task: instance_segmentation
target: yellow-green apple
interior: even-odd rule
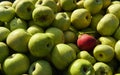
[[[63,31],[64,31],[68,30],[71,24],[70,19],[67,13],[65,12],[58,12],[57,14],[56,12],[55,18],[52,24],[52,26],[56,27],[62,30]]]
[[[115,0],[111,2],[111,6],[113,4],[120,4],[120,1],[116,0]]]
[[[46,56],[51,52],[54,45],[54,43],[53,39],[50,38],[47,34],[43,33],[37,33],[33,35],[32,36],[29,41],[28,43],[28,47],[31,55],[35,56],[36,57],[45,57]]]
[[[76,4],[76,8],[84,8],[84,0],[79,0]]]
[[[48,61],[44,60],[38,60],[34,62],[33,62],[30,67],[29,70],[29,75],[52,75],[52,67],[50,63]]]
[[[34,9],[35,8],[33,3],[29,0],[22,0],[18,2],[15,7],[15,11],[18,17],[22,18],[20,19],[28,20],[32,19],[32,13]]]
[[[75,60],[76,58],[76,54],[75,50],[71,47],[69,45],[60,43],[60,44],[55,45],[52,52],[51,53],[51,60],[54,66],[59,70],[65,70],[67,66],[69,66],[71,62]]]
[[[113,36],[115,39],[120,40],[120,33],[119,35],[120,31],[120,26],[119,26],[114,33]]]
[[[58,11],[57,4],[54,0],[37,0],[36,4],[35,2],[35,7],[39,6],[40,5],[46,6],[50,7],[53,11],[55,13],[59,12]]]
[[[8,57],[9,53],[9,49],[6,43],[2,42],[0,42],[0,63],[4,63],[2,62]]]
[[[109,45],[114,48],[117,41],[116,39],[110,36],[103,36],[99,37],[98,41],[99,40],[101,44],[104,44]]]
[[[120,13],[119,15],[120,11],[120,4],[111,4],[107,9],[107,13],[109,13],[114,14],[120,21]]]
[[[60,4],[61,8],[65,11],[73,11],[76,7],[76,0],[60,0],[58,1]]]
[[[91,14],[95,14],[99,12],[100,12],[101,8],[102,10],[103,4],[103,0],[84,0],[84,7],[85,9],[86,7],[87,11],[88,9]]]
[[[110,6],[112,1],[110,0],[103,0],[103,7],[101,8],[105,9],[109,7],[109,4]]]
[[[89,52],[85,51],[81,51],[77,54],[77,58],[80,59],[85,59],[89,61],[90,62],[92,63],[90,64],[95,64],[96,62],[96,60]]]
[[[80,50],[76,44],[74,43],[67,43],[67,45],[68,45],[74,49],[76,53],[76,54],[80,52]]]
[[[35,23],[40,26],[45,28],[49,26],[50,26],[53,21],[55,17],[55,15],[53,11],[50,7],[46,6],[43,6],[41,5],[37,7],[33,10],[32,17]]]
[[[77,38],[77,34],[75,32],[68,30],[66,31],[64,31],[64,33],[65,43],[76,43]]]
[[[13,4],[12,2],[12,7],[15,8],[16,6],[21,0],[14,0]]]
[[[96,38],[88,34],[82,34],[82,35],[78,37],[77,42],[77,46],[82,50],[90,51],[93,50],[93,49],[97,44]]]
[[[89,60],[83,59],[77,59],[75,60],[70,64],[68,68],[67,75],[95,75],[95,72],[93,67],[91,63],[92,62],[87,61]]]
[[[92,18],[90,13],[87,9],[83,8],[79,9],[75,9],[72,13],[71,16],[70,20],[71,18],[71,22],[73,26],[77,29],[82,29],[88,27],[90,25],[91,19]]]
[[[101,20],[104,15],[102,14],[98,14],[100,13],[93,15],[92,14],[91,24],[90,22],[90,27],[94,29],[95,30],[97,30],[97,25],[100,20]]]
[[[95,71],[95,75],[113,75],[113,74],[112,70],[110,66],[103,62],[96,62],[93,66],[93,67]]]
[[[5,41],[10,32],[10,30],[8,28],[4,27],[0,27],[0,41]]]
[[[120,42],[120,40],[118,40],[115,45],[115,57],[118,58],[116,59],[120,61],[120,55],[119,57],[120,50],[120,46],[119,48]]]
[[[49,27],[51,28],[46,29],[45,33],[50,36],[53,40],[55,45],[59,43],[64,43],[65,39],[64,40],[64,35],[63,31],[58,28],[54,27]]]
[[[30,64],[30,62],[28,58],[25,54],[19,53],[15,53],[7,57],[3,63],[3,71],[4,71],[6,75],[22,75],[22,74],[27,72],[29,68]]]
[[[98,22],[97,26],[97,30],[99,34],[104,35],[110,36],[111,35],[115,32],[119,25],[119,20],[114,14],[108,13],[109,14],[105,14],[102,19]]]
[[[15,18],[12,19],[9,23],[10,30],[12,31],[19,28],[26,29],[27,29],[27,25],[26,21],[23,20],[23,19],[15,17]]]
[[[13,7],[9,6],[0,6],[0,21],[4,22],[8,22],[12,19],[13,19],[15,15],[15,11]]]
[[[114,53],[114,48],[108,45],[98,44],[100,45],[98,45],[94,48],[93,53],[94,56],[97,61],[105,62],[109,62],[110,61],[114,58],[115,52]]]
[[[0,4],[0,6],[12,6],[12,2],[10,1],[1,1]]]
[[[45,30],[41,27],[37,25],[32,25],[27,28],[27,32],[33,35],[37,33],[43,33],[44,31]]]
[[[7,38],[6,37],[6,42],[8,46],[12,49],[17,52],[27,52],[28,50],[28,42],[31,36],[31,34],[29,34],[26,30],[22,29],[18,28],[20,29],[16,29],[14,30],[10,33],[9,34]]]

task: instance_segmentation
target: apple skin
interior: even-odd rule
[[[29,0],[22,0],[18,2],[15,7],[15,11],[18,17],[22,18],[20,19],[28,20],[32,19],[32,13],[34,9],[35,8],[33,3]]]
[[[51,52],[54,45],[54,42],[53,41],[47,34],[43,33],[37,33],[33,35],[30,39],[28,43],[28,47],[31,55],[35,56],[36,57],[45,57],[46,56]]]
[[[0,63],[4,63],[2,62],[8,57],[9,53],[9,49],[6,43],[2,42],[0,42]]]
[[[71,16],[70,20],[71,18],[71,23],[75,28],[79,30],[80,29],[82,29],[88,27],[90,25],[91,19],[92,18],[90,13],[87,9],[83,8],[79,9],[75,9],[72,13]]]
[[[109,0],[103,0],[103,4],[102,9],[105,9],[109,7],[109,4],[110,6],[113,1]]]
[[[94,56],[97,61],[106,62],[107,62],[111,61],[114,57],[115,53],[114,52],[114,48],[108,45],[104,45],[100,44],[98,45],[94,48],[93,53]]]
[[[120,61],[120,55],[119,57],[120,50],[119,46],[120,44],[120,40],[118,40],[115,45],[115,57],[118,58],[116,59]]]
[[[15,17],[15,12],[14,8],[13,8],[10,6],[0,6],[0,18],[1,16],[0,21],[5,22],[9,22],[12,18],[13,20],[14,15]]]
[[[33,62],[30,67],[29,70],[29,75],[52,75],[52,69],[51,65],[48,61],[44,60],[38,60],[34,62]]]
[[[77,46],[82,50],[84,50],[88,51],[93,50],[93,49],[96,45],[97,44],[96,40],[97,39],[92,36],[87,34],[83,34],[79,36],[77,40]]]
[[[17,29],[15,30],[10,33],[9,34],[6,39],[6,42],[8,46],[12,49],[17,52],[23,52],[24,53],[28,51],[28,42],[31,37],[31,33],[30,35],[26,30],[22,29]],[[16,35],[17,35],[17,36],[16,37]]]
[[[12,2],[8,1],[1,1],[0,4],[0,6],[12,6]]]
[[[67,75],[95,75],[95,72],[92,65],[88,60],[84,59],[77,59],[73,61],[68,68]]]
[[[119,25],[119,19],[113,14],[107,13],[109,14],[105,14],[102,19],[98,22],[97,26],[97,30],[99,34],[109,36],[113,34],[118,27]]]
[[[51,60],[54,66],[59,70],[65,70],[65,69],[72,61],[76,59],[76,54],[75,50],[71,47],[69,45],[60,43],[60,44],[55,45],[51,54]]]
[[[6,75],[20,75],[27,72],[29,68],[30,64],[28,57],[24,54],[20,53],[15,53],[7,57],[3,63],[3,71],[4,71]]]
[[[97,13],[102,9],[103,5],[103,0],[84,0],[84,8],[85,8],[90,11],[91,14],[96,14]]]
[[[10,32],[11,32],[8,28],[4,27],[0,27],[0,41],[5,41]]]
[[[120,40],[120,33],[119,35],[120,31],[120,27],[118,27],[114,33],[113,36],[115,39]]]
[[[55,17],[55,15],[53,11],[50,7],[46,6],[43,6],[41,5],[37,7],[33,10],[32,17],[35,23],[36,24],[44,28],[49,27],[53,21]]]
[[[112,70],[110,66],[103,62],[96,62],[93,66],[95,71],[95,75],[113,75],[113,74]]]

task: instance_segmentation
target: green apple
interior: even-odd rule
[[[113,75],[113,74],[112,70],[110,66],[103,62],[96,62],[93,66],[95,71],[95,75]]]
[[[12,2],[12,7],[15,8],[16,6],[21,0],[14,0],[13,4]]]
[[[95,30],[97,30],[97,26],[98,22],[102,19],[104,15],[102,14],[98,14],[100,13],[93,15],[92,14],[91,24],[90,22],[90,27]]]
[[[101,8],[105,9],[109,7],[109,4],[110,6],[112,1],[110,0],[103,0],[103,7]]]
[[[10,33],[6,39],[6,42],[8,46],[12,49],[17,52],[27,52],[28,50],[28,42],[31,36],[26,30],[22,29],[19,28],[19,29],[14,30]]]
[[[94,48],[93,53],[94,56],[97,61],[106,62],[107,62],[111,61],[114,57],[115,53],[114,52],[114,48],[108,45],[98,44],[100,45],[98,45]]]
[[[80,50],[76,44],[74,43],[67,43],[67,45],[68,45],[74,49],[76,53],[76,54],[80,52]]]
[[[27,72],[29,68],[30,64],[28,57],[24,54],[20,53],[15,53],[7,57],[3,63],[3,71],[4,71],[6,75],[22,75],[22,74]]]
[[[28,47],[31,55],[38,57],[45,57],[46,56],[51,52],[54,45],[54,42],[53,41],[47,34],[43,33],[37,33],[33,35],[30,39],[28,43]]]
[[[29,69],[29,75],[52,75],[52,69],[51,65],[48,61],[44,60],[38,60],[33,63],[31,65]]]
[[[58,11],[57,4],[54,0],[39,0],[35,3],[35,7],[36,7],[40,5],[47,6],[51,8],[54,12],[55,13],[59,12]]]
[[[54,41],[54,43],[55,45],[59,43],[64,43],[65,40],[63,31],[55,27],[51,27],[47,29],[46,29],[45,33],[47,33]]]
[[[0,4],[0,6],[12,6],[12,2],[8,1],[1,1]]]
[[[120,57],[119,52],[120,54],[120,49],[119,44],[120,46],[120,40],[118,40],[115,45],[115,56],[120,62]]]
[[[18,17],[22,18],[20,19],[28,20],[32,19],[32,13],[34,9],[34,4],[29,0],[22,0],[18,2],[15,8],[15,11]]]
[[[4,63],[2,62],[8,57],[9,53],[9,49],[6,43],[2,42],[0,42],[0,63]]]
[[[76,8],[84,8],[84,0],[80,0],[75,4],[77,5]]]
[[[89,61],[90,62],[92,63],[90,64],[95,64],[96,62],[96,60],[89,52],[85,51],[81,51],[77,54],[77,58],[80,59],[85,59]]]
[[[91,19],[92,18],[90,12],[86,9],[82,8],[80,9],[76,9],[72,12],[71,17],[71,22],[73,26],[77,29],[82,29],[88,27],[90,25]]]
[[[111,4],[107,9],[107,13],[111,13],[114,14],[120,21],[120,13],[119,15],[120,11],[120,4]]]
[[[65,12],[58,12],[55,16],[55,18],[52,24],[52,26],[56,27],[62,30],[63,31],[64,31],[68,30],[71,24],[70,19],[67,13]]]
[[[85,8],[90,11],[91,14],[95,14],[99,12],[100,12],[101,8],[102,10],[103,4],[103,0],[84,0],[84,8]]]
[[[0,6],[0,21],[4,22],[8,22],[12,19],[13,19],[15,15],[15,11],[13,7],[9,6]]]
[[[120,33],[119,35],[120,31],[120,26],[119,26],[114,33],[113,36],[115,39],[120,40]]]
[[[51,53],[51,60],[54,66],[59,70],[65,70],[66,67],[69,66],[70,63],[76,59],[76,54],[75,50],[71,47],[69,45],[60,43],[60,44],[55,45],[52,52]]]
[[[116,1],[112,1],[111,4],[120,4],[120,1],[114,0]]]
[[[60,5],[63,10],[66,11],[73,11],[76,7],[76,0],[59,0]]]
[[[4,27],[0,27],[0,41],[5,41],[10,32],[10,30],[8,28]]]
[[[101,44],[104,44],[109,45],[114,48],[117,41],[116,39],[110,36],[103,36],[99,37],[98,41],[99,40]]]
[[[45,28],[49,26],[50,26],[53,21],[55,17],[55,15],[53,11],[50,7],[46,6],[43,6],[41,5],[37,7],[33,10],[32,17],[35,23],[40,26]]]
[[[103,18],[98,22],[97,26],[97,30],[99,34],[104,35],[110,36],[111,35],[115,32],[119,25],[119,19],[113,14],[108,13],[107,15],[106,13],[104,17],[103,15]]]
[[[9,26],[11,31],[12,31],[19,28],[26,29],[27,29],[27,25],[26,21],[25,21],[20,18],[15,17],[15,18],[10,21]]]
[[[33,35],[37,33],[43,33],[44,31],[45,30],[41,27],[36,25],[32,25],[27,28],[27,32]]]
[[[70,66],[69,66],[67,75],[95,75],[95,73],[94,69],[92,65],[88,60],[84,59],[77,59],[73,61]]]
[[[75,43],[77,39],[77,34],[72,31],[68,30],[66,31],[64,31],[64,33],[65,43]]]

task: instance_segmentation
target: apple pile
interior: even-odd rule
[[[120,0],[15,0],[13,1],[1,1],[0,4],[0,75],[120,75],[120,19]]]

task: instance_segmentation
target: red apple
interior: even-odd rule
[[[77,46],[82,50],[90,51],[91,50],[95,47],[97,43],[95,42],[97,42],[95,37],[91,36],[93,35],[85,34],[83,34],[79,36],[77,40]]]

